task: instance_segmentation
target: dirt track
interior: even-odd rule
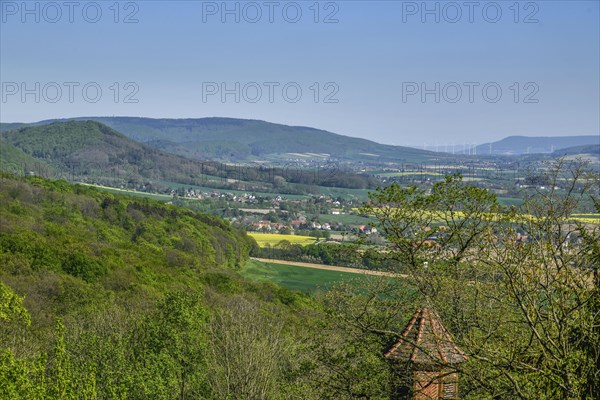
[[[272,263],[296,266],[316,269],[342,272],[358,274],[377,276],[398,277],[403,278],[407,278],[407,275],[403,274],[397,274],[389,272],[367,270],[363,269],[344,267],[309,263],[288,261],[284,260],[269,259],[261,258],[256,258],[252,257],[251,259],[262,262],[268,263]]]

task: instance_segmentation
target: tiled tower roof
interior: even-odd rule
[[[456,345],[436,314],[430,308],[425,307],[417,309],[398,341],[384,356],[388,359],[403,362],[407,362],[413,365],[413,368],[427,370],[445,365],[459,364],[466,361],[467,357]]]

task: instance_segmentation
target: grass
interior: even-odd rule
[[[316,240],[316,238],[308,236],[294,235],[274,234],[268,233],[264,233],[248,232],[248,235],[254,238],[260,247],[264,247],[268,244],[272,247],[280,242],[280,241],[285,240],[289,241],[292,244],[299,244],[303,246],[314,243]]]
[[[254,260],[249,260],[244,268],[241,272],[242,275],[250,279],[264,281],[270,281],[291,290],[297,290],[306,293],[313,293],[319,291],[325,291],[331,288],[336,282],[353,281],[360,282],[369,279],[380,279],[376,277],[345,272],[331,271],[272,263],[266,263]]]
[[[331,214],[321,214],[319,217],[320,222],[339,223],[361,225],[366,225],[377,221],[373,218],[371,218],[353,214],[339,214],[335,215]]]
[[[524,203],[524,199],[520,198],[512,197],[498,197],[498,202],[503,206],[516,206],[516,207],[520,206]]]
[[[340,197],[347,199],[354,198],[363,201],[368,199],[368,193],[373,190],[363,189],[355,189],[335,187],[318,186],[318,190],[320,194],[324,195],[328,195],[335,198]]]

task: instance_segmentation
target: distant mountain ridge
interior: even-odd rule
[[[238,162],[292,159],[308,160],[313,159],[330,159],[363,163],[376,162],[380,163],[391,162],[422,162],[448,159],[452,155],[409,147],[380,144],[366,139],[346,136],[310,127],[285,125],[256,120],[217,117],[176,119],[164,118],[160,119],[137,117],[77,117],[77,118],[45,120],[33,123],[0,123],[0,132],[30,126],[44,125],[55,122],[94,120],[108,126],[129,138],[155,149],[197,160],[212,160],[224,162]],[[600,144],[600,136],[594,135],[548,137],[510,136],[498,141],[479,145],[467,152],[471,155],[486,156],[536,154],[551,154],[561,149]]]
[[[153,148],[128,138],[119,132],[99,122],[90,120],[82,121],[69,120],[65,122],[54,122],[44,125],[33,125],[5,131],[0,134],[1,145],[0,162],[3,169],[11,171],[21,169],[22,173],[39,175],[46,168],[52,173],[59,172],[61,178],[77,181],[148,189],[148,185],[164,188],[173,184],[203,186],[252,191],[265,191],[278,190],[282,193],[304,192],[309,189],[295,185],[337,186],[352,188],[372,188],[377,183],[373,177],[342,170],[329,170],[317,175],[289,169],[228,165],[210,160],[195,160]]]
[[[557,150],[552,153],[554,157],[559,157],[567,155],[593,155],[600,156],[600,144],[596,144],[594,145],[583,145],[564,148]]]
[[[314,128],[299,126],[291,126],[256,120],[214,117],[193,119],[158,119],[134,117],[79,117],[66,120],[93,120],[106,125],[122,133],[129,138],[155,148],[190,158],[204,160],[208,159],[232,162],[262,160],[271,156],[293,158],[296,153],[300,158],[305,154],[322,154],[335,159],[346,160],[367,160],[406,162],[415,162],[443,158],[442,154],[409,147],[380,144],[366,139],[345,136]],[[35,123],[37,125],[65,120],[46,120]],[[20,124],[10,124],[14,127]]]
[[[476,154],[481,155],[511,155],[534,154],[538,153],[545,154],[550,154],[560,149],[580,146],[593,145],[600,145],[600,136],[596,135],[581,135],[579,136],[534,137],[528,136],[510,136],[495,142],[487,143],[480,145],[476,147]]]

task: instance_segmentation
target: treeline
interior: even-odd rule
[[[384,251],[380,248],[370,247],[362,247],[354,243],[350,244],[330,243],[317,243],[304,246],[297,244],[293,244],[286,240],[283,240],[274,246],[258,247],[253,247],[251,254],[253,257],[300,262],[314,263],[372,270],[401,272],[402,268],[397,258],[393,252]]]

